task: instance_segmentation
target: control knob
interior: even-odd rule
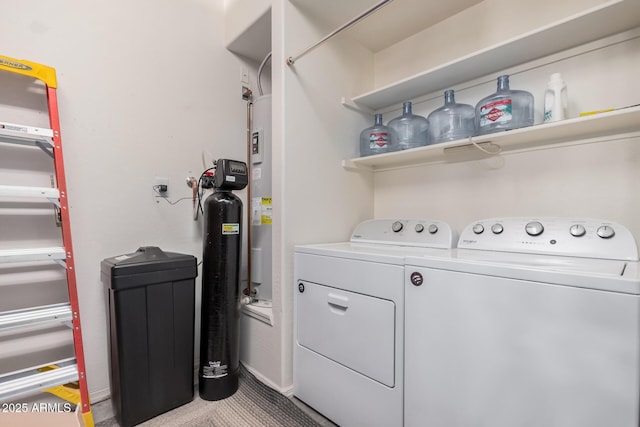
[[[480,234],[484,232],[484,228],[482,224],[478,223],[473,226],[472,231],[476,234]]]
[[[495,223],[491,228],[492,232],[495,234],[499,234],[503,232],[504,230],[503,226],[501,224]]]
[[[527,223],[525,227],[525,231],[530,235],[532,236],[536,236],[540,235],[544,231],[544,227],[543,226],[540,222],[536,221],[532,221],[532,222]]]
[[[424,225],[422,224],[416,224],[415,227],[415,232],[418,233],[422,233],[424,230]]]
[[[579,224],[575,224],[570,227],[570,234],[575,237],[580,237],[585,235],[586,234],[586,230],[584,226]]]
[[[434,224],[431,224],[428,229],[428,230],[430,234],[434,234],[438,232],[438,226]]]
[[[398,232],[402,230],[403,228],[403,224],[399,221],[395,221],[392,225],[392,231],[394,232]]]
[[[610,226],[605,226],[598,227],[597,232],[598,236],[604,239],[608,239],[613,237],[615,234],[615,230]]]

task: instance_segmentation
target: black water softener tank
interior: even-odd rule
[[[205,400],[220,400],[232,395],[238,390],[239,360],[240,273],[242,234],[242,201],[231,191],[243,189],[248,183],[247,163],[220,158],[216,163],[214,182],[215,192],[207,198],[204,204],[204,234],[202,280],[202,297],[199,390],[200,397]]]

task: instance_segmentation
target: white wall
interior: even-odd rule
[[[360,131],[373,123],[369,115],[351,110],[341,105],[341,98],[363,90],[370,84],[372,76],[369,71],[373,65],[373,58],[370,52],[345,38],[337,37],[297,61],[293,67],[284,66],[285,59],[314,43],[331,30],[305,15],[287,0],[274,1],[274,13],[282,13],[280,25],[274,24],[274,28],[282,28],[280,43],[273,51],[279,53],[275,60],[280,66],[278,75],[274,68],[274,79],[282,79],[278,84],[283,96],[279,99],[282,111],[274,112],[274,170],[281,172],[274,175],[274,185],[280,193],[280,201],[274,208],[274,223],[281,223],[281,240],[277,248],[274,284],[277,280],[281,303],[283,335],[282,342],[282,377],[285,384],[292,383],[293,298],[293,248],[298,244],[347,240],[355,224],[371,217],[373,213],[373,196],[370,176],[346,171],[341,167],[341,160],[353,157],[358,153],[358,139]],[[277,88],[274,80],[274,101]]]
[[[167,251],[181,252],[201,257],[201,223],[193,221],[191,201],[187,200],[171,205],[156,198],[152,190],[156,176],[169,178],[169,199],[173,201],[192,195],[184,181],[188,175],[197,176],[203,169],[201,154],[206,151],[207,168],[216,157],[246,158],[245,102],[240,99],[239,61],[224,49],[223,0],[158,1],[146,0],[109,2],[8,0],[2,3],[4,10],[0,32],[4,55],[32,60],[55,67],[58,75],[62,136],[65,156],[89,389],[94,400],[106,397],[109,388],[104,286],[100,281],[100,260],[135,250],[142,245],[156,245]],[[1,217],[3,234],[7,223]]]

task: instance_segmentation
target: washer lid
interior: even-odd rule
[[[427,254],[420,257],[409,256],[406,260],[407,270],[417,267],[433,268],[465,273],[477,274],[522,280],[634,294],[640,294],[640,282],[639,263],[620,260],[609,260],[588,258],[484,251],[464,249],[457,249],[438,253]]]
[[[628,262],[616,260],[590,259],[570,257],[538,255],[507,253],[499,253],[487,251],[483,251],[465,250],[461,249],[457,251],[457,258],[462,260],[489,263],[504,264],[516,266],[523,268],[530,268],[548,271],[554,271],[577,272],[593,275],[601,275],[618,277],[623,275]]]

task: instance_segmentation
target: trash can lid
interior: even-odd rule
[[[197,261],[195,257],[191,255],[169,252],[165,252],[158,247],[152,246],[145,246],[139,248],[136,252],[120,255],[105,259],[101,262],[101,273],[110,278],[110,286],[115,289],[119,287],[117,278],[124,279],[127,277],[135,275],[137,281],[142,284],[149,283],[150,275],[154,277],[160,277],[155,273],[162,272],[171,272],[171,280],[194,278],[197,276]]]

